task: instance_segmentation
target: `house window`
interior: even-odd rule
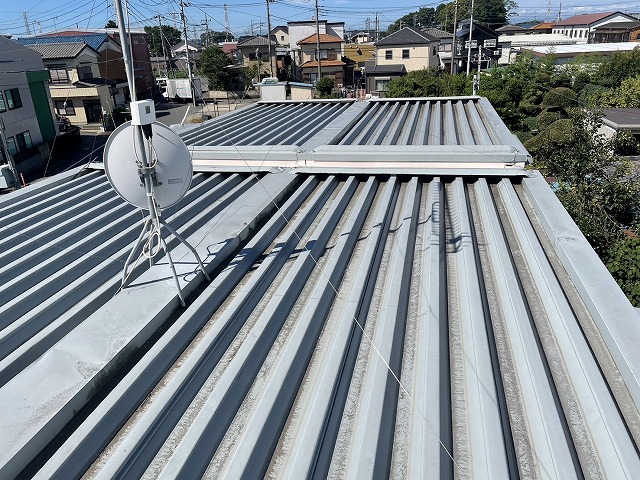
[[[16,109],[22,107],[22,103],[20,95],[18,88],[6,90],[5,91],[6,102],[9,109],[10,110]]]
[[[33,146],[29,130],[16,135],[16,141],[18,145],[18,150],[20,151],[24,151],[32,147]]]
[[[91,69],[91,65],[81,65],[77,67],[78,75],[79,80],[88,79],[94,78],[93,77],[93,73]]]
[[[50,73],[51,83],[68,83],[69,81],[68,73],[64,65],[52,65],[47,67]]]
[[[410,57],[410,50],[408,49],[403,49],[402,52],[402,59],[409,59]]]
[[[321,50],[321,59],[326,60],[328,59],[328,51],[326,50]]]
[[[284,41],[285,39],[284,35],[281,35],[280,37],[281,41]]]
[[[63,101],[59,100],[55,102],[55,107],[58,114],[63,115],[75,115],[75,109],[72,100]]]
[[[6,109],[6,105],[2,92],[0,92],[0,112],[4,112],[8,109]]]
[[[8,137],[6,140],[6,146],[10,154],[13,155],[17,154],[18,152],[15,141],[14,137]]]
[[[377,79],[375,82],[375,90],[378,91],[385,91],[387,90],[387,86],[390,81],[390,79]]]
[[[391,50],[386,50],[385,53],[385,59],[388,60],[392,60],[393,58],[393,51]]]

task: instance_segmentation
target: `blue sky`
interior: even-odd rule
[[[0,33],[8,33],[19,37],[27,34],[24,15],[25,12],[31,33],[47,32],[66,29],[103,27],[109,19],[115,18],[113,0],[24,0],[17,2],[2,0],[0,20]],[[415,0],[398,0],[391,2],[384,0],[320,0],[320,17],[333,21],[344,21],[348,29],[364,29],[368,17],[372,26],[377,11],[382,29],[397,18],[422,6],[435,7],[441,2],[419,3]],[[226,0],[231,29],[237,35],[266,32],[266,0]],[[160,14],[164,23],[180,27],[179,18],[175,13],[180,11],[179,0],[129,0],[130,24],[136,27],[155,24],[154,16]],[[197,34],[203,33],[206,14],[210,30],[224,30],[225,19],[223,7],[225,0],[192,0],[186,10],[191,37],[194,24]],[[287,20],[308,20],[314,15],[315,0],[277,0],[271,3],[272,25],[285,24]],[[589,13],[618,10],[629,13],[640,12],[640,0],[618,2],[610,5],[600,0],[579,0],[562,3],[563,18],[578,13]],[[516,20],[546,19],[549,6],[548,0],[519,0]],[[551,19],[558,17],[559,0],[553,0],[550,5]]]

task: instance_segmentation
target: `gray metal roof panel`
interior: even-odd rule
[[[111,298],[119,280],[120,263],[100,249],[79,257],[79,262],[99,263],[55,296],[71,310],[12,333],[26,336],[14,345],[4,342],[0,396],[4,399],[2,472],[15,473],[61,431],[69,437],[38,468],[37,478],[75,478],[89,468],[90,477],[199,474],[303,477],[311,474],[361,477],[379,471],[411,478],[459,472],[502,478],[512,475],[569,478],[598,473],[624,479],[640,467],[633,437],[638,430],[634,380],[626,376],[624,362],[633,370],[639,363],[619,340],[610,344],[602,328],[613,316],[632,344],[637,332],[637,314],[599,312],[609,319],[600,320],[592,313],[614,300],[624,310],[625,300],[613,284],[598,287],[607,297],[586,299],[580,283],[585,273],[574,275],[546,232],[552,216],[558,202],[540,177],[494,181],[460,177],[328,176],[283,173],[264,176],[261,185],[247,177],[199,174],[186,202],[171,218],[207,255],[208,268],[218,272],[211,284],[199,289],[186,310],[179,310],[162,264],[145,269],[131,287]],[[37,237],[25,221],[53,192],[70,202],[65,216],[88,224],[90,231],[108,230],[124,255],[132,240],[113,235],[122,214],[98,196],[95,189],[109,191],[104,175],[95,173],[21,201],[2,231]],[[104,383],[114,362],[121,364],[158,329],[170,311],[175,319],[152,341],[71,432],[63,426],[89,399],[81,393]],[[41,236],[54,235],[57,241],[47,246],[68,259],[83,251],[84,240],[58,236],[56,217],[43,220]],[[53,391],[63,381],[70,388],[56,397],[58,413],[48,421],[53,404],[35,385],[40,374]],[[91,290],[109,290],[75,316],[85,283]],[[94,221],[84,219],[86,205],[73,199],[78,194],[88,202],[95,197]],[[280,212],[258,194],[283,195]],[[29,416],[29,429],[14,430],[24,414]],[[219,240],[239,238],[235,247],[220,248]],[[52,375],[51,367],[70,361],[69,368]],[[33,301],[26,318],[49,300]],[[184,278],[195,287],[203,280],[190,275]],[[40,268],[27,258],[30,275]],[[574,238],[565,249],[587,243]],[[583,266],[595,261],[581,253]],[[101,275],[100,263],[114,267]],[[186,256],[185,273],[194,269]],[[41,404],[36,417],[28,413]]]
[[[326,145],[333,132],[314,133],[304,144],[313,149],[302,168],[260,174],[197,173],[186,197],[164,215],[199,250],[213,281],[205,283],[188,251],[173,240],[169,242],[184,289],[191,293],[187,307],[180,309],[165,260],[139,263],[132,284],[117,294],[123,260],[139,231],[141,214],[116,197],[102,172],[59,177],[0,198],[1,289],[0,302],[0,477],[22,474],[39,478],[121,478],[198,476],[239,477],[369,477],[375,474],[405,478],[443,477],[630,478],[640,469],[640,401],[637,315],[541,176],[521,169],[457,167],[453,166],[463,147],[494,154],[514,146],[489,108],[476,98],[358,103],[335,120],[335,131],[351,131],[372,108],[398,143]],[[396,174],[381,162],[414,156],[430,145],[408,145],[411,135],[388,119],[413,125],[427,105],[450,110],[433,118],[448,127],[447,139],[467,142],[486,135],[486,145],[450,145],[452,162],[437,176],[420,160]],[[339,161],[328,172],[312,164],[323,156],[355,158],[359,150],[372,161],[352,170]],[[277,156],[297,158],[299,147],[273,144],[270,169],[277,168]],[[270,106],[281,115],[314,111],[308,103],[292,111],[275,102],[248,108],[247,112]],[[260,153],[261,145],[230,146],[237,154]],[[250,122],[250,115],[221,117],[226,122]],[[386,132],[373,130],[370,138],[385,138]],[[315,103],[326,114],[328,103]]]
[[[51,59],[76,58],[85,48],[93,49],[84,42],[70,42],[66,43],[57,43],[35,44],[25,45],[41,54],[44,60]]]

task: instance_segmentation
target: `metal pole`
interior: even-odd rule
[[[20,180],[17,168],[12,155],[8,148],[7,139],[6,140],[4,120],[0,117],[0,137],[2,142],[1,146],[4,152],[9,166],[14,176],[14,188],[19,190],[20,186]]]
[[[270,10],[269,6],[270,0],[266,0],[267,8],[268,30],[267,36],[268,48],[269,61],[270,69],[270,76],[274,78],[274,67],[272,55],[271,34]]]
[[[164,36],[162,28],[161,17],[160,15],[156,15],[159,23],[160,33],[160,37],[163,55],[163,56],[165,60],[165,73],[168,78],[169,63],[169,59],[167,57],[166,48],[165,50]]]
[[[455,72],[454,68],[456,51],[456,38],[457,18],[458,4],[457,0],[455,0],[454,7],[454,14],[453,31],[452,40],[451,63],[451,70],[450,72],[452,76]]]
[[[318,0],[315,0],[315,10],[316,16],[315,20],[316,24],[316,30],[317,40],[316,44],[317,54],[316,52],[318,65],[317,66],[317,74],[318,76],[317,81],[321,80],[321,70],[320,40],[319,19],[319,15]]]
[[[185,3],[181,0],[180,0],[181,12],[181,17],[183,25],[183,32],[185,40],[185,49],[187,62],[187,66],[190,88],[192,96],[192,103],[195,108],[196,105],[196,98],[193,77],[190,59],[189,55],[188,42],[187,30],[186,21],[186,17],[184,13],[184,9]]]
[[[470,25],[469,28],[469,41],[467,58],[466,75],[469,76],[470,72],[471,51],[472,47],[473,14],[474,6],[474,0],[472,0],[471,3]]]

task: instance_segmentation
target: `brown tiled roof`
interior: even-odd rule
[[[342,43],[343,39],[332,35],[320,33],[320,43]],[[297,42],[298,45],[307,44],[314,44],[317,42],[316,37],[317,39],[316,33],[312,35],[308,36]]]
[[[555,26],[565,26],[584,25],[588,25],[594,22],[601,20],[618,12],[604,12],[602,13],[585,14],[577,15],[573,16],[561,21],[556,23]]]
[[[321,60],[321,67],[328,66],[342,66],[346,65],[345,63],[339,60]],[[318,64],[316,60],[311,60],[313,61],[308,61],[299,66],[302,68],[313,67],[317,67]]]
[[[546,29],[552,28],[555,24],[554,22],[544,22],[530,28],[531,30]]]

